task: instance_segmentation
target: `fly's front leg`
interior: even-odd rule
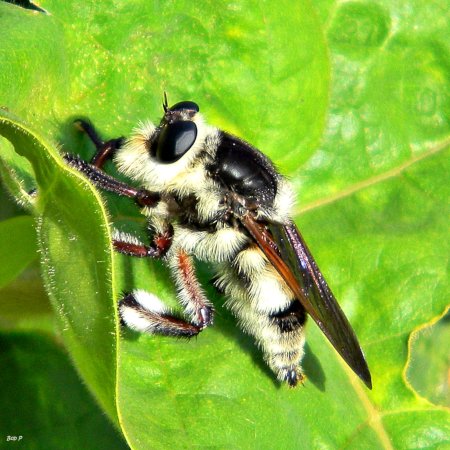
[[[160,195],[158,193],[149,191],[145,189],[137,189],[122,182],[107,174],[97,167],[90,164],[76,156],[69,154],[65,154],[64,159],[68,164],[84,174],[88,178],[98,187],[102,189],[116,194],[122,196],[134,199],[137,204],[141,207],[153,207],[157,205],[160,199]]]
[[[90,163],[86,162],[78,157],[70,154],[65,154],[64,159],[68,164],[86,175],[97,187],[113,193],[133,199],[141,207],[153,207],[158,204],[160,197],[158,193],[149,191],[145,189],[137,189],[124,183],[105,173],[102,168],[106,160],[112,157],[117,150],[122,145],[124,138],[113,139],[105,142],[99,137],[94,127],[88,122],[81,120],[75,122],[78,127],[87,134],[95,146],[97,150]]]
[[[76,120],[75,124],[81,131],[85,132],[90,139],[96,147],[96,153],[92,158],[90,162],[91,165],[101,169],[106,161],[106,160],[111,158],[119,148],[123,145],[125,138],[121,137],[109,140],[105,142],[100,137],[92,124],[86,121],[82,120]]]

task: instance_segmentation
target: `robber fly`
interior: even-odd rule
[[[191,101],[183,101],[169,107],[165,96],[163,117],[158,125],[142,123],[128,140],[121,138],[103,142],[89,123],[82,121],[77,122],[96,145],[97,151],[90,164],[72,155],[64,155],[69,164],[84,173],[97,187],[135,200],[148,222],[150,245],[129,234],[117,232],[113,234],[115,249],[121,253],[138,257],[163,258],[170,269],[176,286],[178,299],[184,311],[182,315],[174,313],[156,296],[143,290],[132,291],[119,301],[119,311],[123,324],[140,332],[191,338],[213,323],[214,309],[196,276],[194,258],[211,264],[215,270],[215,286],[227,296],[226,305],[236,317],[242,329],[253,336],[263,353],[265,360],[278,379],[293,387],[304,379],[300,364],[304,353],[306,314],[312,318],[352,370],[371,388],[371,375],[355,334],[323,277],[291,217],[293,194],[291,186],[276,170],[268,158],[248,143],[228,133],[206,124],[197,104]],[[132,187],[106,174],[102,169],[107,158],[112,158],[120,172],[134,181],[139,187]]]

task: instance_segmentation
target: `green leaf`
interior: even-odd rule
[[[0,138],[0,144],[3,150],[0,159],[0,177],[3,184],[13,196],[18,205],[31,211],[33,206],[34,200],[32,193],[35,187],[33,183],[34,179],[34,175],[30,164],[27,160],[16,153],[11,145],[7,140]],[[4,207],[4,203],[7,203],[8,199],[2,197],[2,210]],[[1,196],[6,198],[6,195]]]
[[[15,119],[3,113],[0,117],[0,133],[12,143],[18,153],[29,159],[34,168],[38,193],[35,204],[38,226],[39,249],[41,254],[44,281],[54,308],[58,312],[59,328],[79,372],[83,376],[99,402],[113,420],[118,420],[115,406],[116,346],[117,319],[113,301],[112,287],[108,283],[111,279],[111,256],[104,248],[111,248],[105,213],[99,201],[98,195],[82,176],[66,167],[54,148]],[[81,210],[83,221],[79,220]]]
[[[18,205],[14,203],[12,198],[0,190],[1,199],[0,204],[0,221],[1,238],[0,255],[2,255],[1,273],[0,277],[8,278],[0,289],[0,327],[10,329],[36,329],[49,331],[53,330],[53,323],[51,309],[48,298],[43,285],[39,264],[37,250],[37,240],[33,217],[24,216]],[[16,185],[14,182],[12,189],[18,196],[22,196],[21,190],[15,190]],[[11,151],[16,157],[26,161],[11,149]],[[8,174],[12,167],[5,164]],[[3,139],[4,143],[8,142]]]
[[[448,377],[450,365],[450,356],[448,350],[448,342],[450,342],[450,328],[449,324],[450,316],[448,312],[440,320],[430,326],[422,327],[412,334],[410,342],[410,359],[406,374],[408,380],[411,385],[419,394],[435,404],[450,407],[450,382]]]
[[[91,2],[44,2],[50,16],[0,4],[0,38],[5,43],[0,60],[0,72],[5,80],[0,101],[31,124],[9,138],[31,160],[39,189],[36,208],[42,222],[40,234],[47,282],[65,340],[77,368],[112,419],[117,413],[122,430],[132,448],[202,447],[249,448],[408,448],[445,446],[449,435],[449,411],[421,399],[404,378],[410,332],[440,316],[447,306],[448,202],[449,190],[446,169],[450,139],[450,88],[448,16],[444,2],[332,2],[279,2],[276,9],[269,2]],[[98,196],[70,170],[65,168],[40,134],[44,133],[63,145],[65,150],[87,156],[93,152],[69,125],[74,117],[89,116],[107,138],[129,133],[139,120],[159,117],[162,90],[168,90],[170,102],[188,99],[197,101],[209,122],[238,134],[266,152],[291,179],[300,197],[295,219],[359,337],[373,375],[374,390],[369,393],[349,371],[313,324],[308,326],[308,343],[304,366],[308,379],[306,386],[292,391],[276,383],[250,338],[237,329],[220,296],[208,289],[218,311],[215,327],[204,331],[194,343],[123,332],[123,339],[117,341],[114,306],[121,289],[146,288],[173,305],[175,296],[168,271],[161,264],[112,256],[106,226],[109,222]],[[125,230],[137,229],[140,223],[129,207],[112,199],[110,210],[116,225]],[[201,266],[201,279],[206,286],[210,271]],[[29,134],[30,127],[41,132]]]
[[[0,289],[0,327],[3,329],[14,330],[23,329],[44,331],[52,333],[54,328],[54,318],[48,296],[43,285],[42,276],[36,261],[23,271],[20,275],[7,285]]]
[[[7,183],[2,183],[4,179],[0,168],[0,193],[1,197],[0,206],[0,220],[3,221],[14,217],[23,215],[23,210],[22,206],[19,206],[11,194],[10,196],[8,191],[7,193],[5,188],[4,190],[1,186]],[[3,140],[1,145],[3,149],[3,142],[7,144],[7,141],[0,137],[0,140]],[[2,160],[0,155],[0,167],[2,167]],[[14,190],[14,186],[12,186],[10,191]],[[4,167],[8,167],[5,164]]]
[[[37,256],[36,234],[32,217],[26,216],[20,216],[4,221],[0,222],[0,242],[2,242],[0,249],[0,288],[4,286],[10,282],[32,262]],[[14,239],[10,238],[14,235]]]
[[[37,450],[56,450],[64,448],[83,449],[123,449],[127,448],[117,432],[104,416],[89,394],[79,380],[67,356],[57,344],[47,337],[31,333],[0,333],[0,364],[2,368],[2,383],[0,389],[0,431],[4,448],[13,447]],[[8,436],[17,440],[7,440]]]
[[[1,5],[2,23],[0,38],[5,44],[0,64],[20,89],[11,89],[1,97],[3,103],[37,129],[46,129],[49,135],[58,136],[65,145],[72,146],[74,142],[64,122],[71,117],[88,115],[99,128],[112,133],[127,133],[139,121],[160,116],[163,90],[167,90],[170,102],[191,98],[197,101],[209,119],[267,149],[273,156],[279,148],[290,148],[284,155],[283,165],[289,168],[308,158],[316,147],[323,132],[328,95],[329,69],[324,38],[309,2],[298,2],[294,5],[286,1],[268,10],[254,0],[248,0],[235,5],[223,1],[211,3],[193,4],[184,1],[159,5],[147,2],[88,2],[72,3],[46,2],[45,7],[50,15],[26,11],[7,4]],[[42,111],[42,105],[51,106],[52,111]],[[284,14],[285,8],[293,9],[290,15]],[[267,93],[261,102],[261,92]],[[23,71],[25,60],[28,70]]]

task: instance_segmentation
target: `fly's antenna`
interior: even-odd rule
[[[168,109],[168,103],[167,94],[165,90],[163,96],[163,101],[162,105],[165,113],[167,113]]]

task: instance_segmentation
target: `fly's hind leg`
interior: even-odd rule
[[[184,251],[180,249],[175,249],[168,257],[170,267],[174,276],[176,285],[178,292],[178,299],[184,309],[185,314],[189,317],[191,321],[202,329],[205,328],[213,323],[214,308],[207,298],[197,278],[193,258]]]
[[[136,290],[131,293],[126,295],[119,303],[119,313],[123,324],[136,331],[151,334],[156,334],[168,336],[191,338],[197,335],[203,328],[178,316],[163,304],[159,298],[152,294],[142,290]]]
[[[170,252],[168,258],[170,267],[175,275],[175,282],[178,292],[178,299],[184,310],[186,318],[182,318],[164,305],[161,300],[154,295],[142,290],[137,290],[125,296],[119,303],[119,312],[123,323],[134,330],[151,334],[156,334],[189,338],[195,336],[205,328],[213,323],[214,308],[206,297],[196,276],[192,258],[179,248]],[[137,257],[146,255],[133,255]]]

